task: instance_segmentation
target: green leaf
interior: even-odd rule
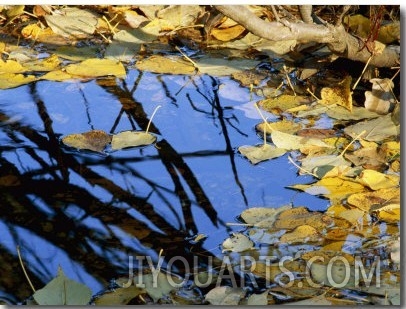
[[[91,290],[85,285],[72,280],[66,277],[61,267],[59,267],[57,276],[52,280],[43,288],[35,292],[33,296],[36,302],[40,305],[84,305],[88,304],[91,298],[92,294]]]
[[[113,150],[117,150],[130,147],[134,147],[146,145],[150,145],[156,141],[156,137],[153,135],[149,133],[137,131],[126,131],[113,135],[112,139],[111,146]]]

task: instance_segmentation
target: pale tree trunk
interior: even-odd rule
[[[363,41],[346,32],[342,25],[334,26],[329,24],[321,25],[300,22],[294,23],[268,22],[258,17],[244,5],[216,5],[215,8],[226,16],[232,19],[244,27],[252,33],[262,38],[272,41],[295,40],[299,43],[313,42],[320,43],[325,43],[334,54],[356,61],[367,62],[371,55],[367,48],[363,48],[364,44]],[[375,54],[371,59],[370,64],[378,67],[392,67],[400,65],[400,46],[394,45],[392,46],[386,46],[384,50],[379,54]]]

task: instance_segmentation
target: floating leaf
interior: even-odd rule
[[[133,285],[128,287],[124,287],[116,288],[111,291],[109,291],[99,296],[94,300],[94,304],[100,306],[113,306],[126,305],[134,298],[138,296],[146,293],[145,289],[140,288]]]
[[[115,150],[121,149],[129,147],[134,147],[146,145],[150,145],[156,141],[156,137],[153,135],[149,133],[138,131],[126,131],[113,135],[112,139],[111,144],[112,149]]]
[[[259,61],[248,59],[231,59],[217,58],[210,56],[206,55],[198,59],[197,64],[200,73],[209,75],[214,76],[226,76],[230,75],[247,70],[255,68],[259,63]]]
[[[7,61],[0,60],[0,74],[5,73],[21,73],[27,71],[27,69],[22,66],[19,62],[12,60],[5,60]],[[7,88],[2,88],[5,89]],[[0,77],[1,79],[1,75]]]
[[[124,67],[122,63],[114,60],[108,59],[101,59],[95,58],[93,59],[88,59],[81,62],[77,64],[72,64],[68,65],[65,69],[67,73],[74,75],[82,76],[87,77],[96,77],[112,75],[121,78],[126,76],[126,72]]]
[[[166,57],[158,55],[154,55],[148,58],[136,62],[136,67],[138,70],[147,71],[163,74],[191,74],[195,72],[195,67],[190,63],[186,61],[179,57]]]
[[[279,213],[288,209],[290,209],[293,207],[290,205],[285,205],[277,208],[253,207],[245,210],[241,213],[241,217],[245,223],[250,224],[256,227],[267,228],[271,228]]]
[[[66,277],[62,269],[59,266],[57,276],[52,280],[43,288],[35,292],[33,296],[36,302],[40,305],[51,305],[55,306],[68,305],[84,305],[88,304],[90,300],[92,295],[92,291],[85,285],[72,280]]]
[[[296,150],[306,146],[306,147],[313,146],[331,148],[335,148],[327,144],[319,139],[304,137],[299,136],[286,133],[279,131],[275,130],[271,132],[272,142],[279,148],[290,150]]]
[[[234,288],[227,286],[223,286],[219,287],[216,287],[211,290],[206,294],[205,299],[207,301],[211,304],[214,305],[238,305],[240,301],[244,296],[245,295],[245,291],[241,288]]]
[[[374,190],[389,188],[395,187],[399,186],[400,182],[400,178],[398,175],[394,175],[384,174],[376,171],[374,170],[366,169],[361,172],[361,173],[357,179],[358,182]]]
[[[321,99],[320,103],[328,105],[335,104],[339,105],[344,107],[350,111],[352,111],[352,93],[350,88],[352,79],[351,75],[347,75],[337,86],[331,87],[326,87],[322,88],[321,93]]]
[[[238,149],[240,153],[249,159],[252,164],[256,164],[262,161],[268,160],[274,158],[279,157],[283,155],[287,152],[285,149],[278,148],[274,146],[267,144],[260,144],[262,145],[254,146],[240,146]]]
[[[390,114],[387,115],[378,117],[378,118],[357,123],[353,125],[348,126],[343,130],[346,134],[354,138],[358,135],[365,130],[367,132],[362,137],[368,141],[374,141],[378,142],[390,137],[397,136],[399,133],[399,126],[396,126],[393,122]]]
[[[225,252],[229,251],[236,252],[241,252],[253,249],[254,244],[248,237],[243,234],[239,233],[235,233],[229,238],[224,241],[222,245],[223,249],[222,251]]]
[[[79,134],[71,134],[66,136],[62,138],[62,142],[66,145],[73,148],[90,150],[98,152],[103,152],[104,148],[111,142],[111,137],[105,132],[101,130],[94,130]]]
[[[341,203],[341,200],[352,194],[365,191],[365,187],[361,184],[351,179],[341,178],[336,177],[334,178],[324,178],[315,183],[308,185],[304,185],[300,184],[289,187],[291,188],[301,190],[309,194],[314,195],[321,195],[326,197],[333,201],[334,205],[336,201]]]
[[[2,73],[4,74],[0,74],[0,89],[7,89],[16,87],[30,83],[38,79],[35,76],[31,75],[16,74],[10,73]]]
[[[284,243],[293,244],[299,244],[311,242],[317,242],[321,240],[321,236],[315,228],[309,225],[301,225],[297,227],[291,232],[289,232],[281,236],[280,241],[280,242]]]

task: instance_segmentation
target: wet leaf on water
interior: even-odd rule
[[[126,287],[116,288],[101,295],[97,297],[94,301],[95,305],[103,306],[126,305],[134,298],[142,294],[146,293],[145,289],[139,288],[133,285]]]
[[[326,155],[322,156],[309,157],[308,156],[301,160],[301,167],[306,170],[315,173],[320,179],[330,170],[335,166],[351,166],[351,163],[345,159],[340,155]],[[330,167],[326,168],[323,167]]]
[[[247,301],[247,305],[263,306],[268,305],[268,296],[269,292],[267,289],[265,292],[258,294],[253,294],[248,297]]]
[[[107,47],[105,53],[105,58],[118,60],[128,62],[133,60],[139,52],[142,44],[150,43],[157,39],[157,36],[145,32],[144,29],[132,29],[130,30],[121,30],[113,35],[113,40]]]
[[[303,147],[308,147],[313,146],[329,148],[336,148],[327,144],[323,141],[319,139],[313,138],[303,137],[295,135],[282,132],[281,131],[273,130],[271,133],[272,142],[274,143],[276,147],[288,150],[297,150]]]
[[[387,78],[383,79],[375,78],[370,80],[372,84],[372,91],[365,91],[365,97],[366,99],[364,103],[365,108],[370,111],[375,112],[379,114],[388,114],[391,108],[395,103],[395,99],[393,94],[393,90],[394,85],[392,80]]]
[[[181,285],[183,281],[180,277],[172,275],[168,273],[165,274],[159,271],[158,273],[154,273],[144,275],[140,278],[134,278],[134,282],[139,282],[145,285],[145,289],[149,296],[156,302],[160,299],[169,295],[170,292],[176,289]]]
[[[87,36],[93,34],[96,28],[97,22],[97,15],[89,11],[76,8],[77,7],[66,7],[61,9],[60,10],[61,14],[47,15],[44,17],[48,25],[53,31],[55,33],[66,37],[70,37],[69,36],[82,38]]]
[[[347,203],[356,207],[364,211],[369,212],[372,206],[377,205],[382,205],[389,201],[396,200],[400,200],[400,188],[393,187],[391,188],[381,189],[371,192],[360,193],[356,193],[351,195],[347,198]]]
[[[293,207],[290,205],[285,205],[278,208],[254,207],[244,210],[240,215],[244,222],[253,226],[263,228],[271,228],[276,218],[281,212]]]
[[[373,119],[356,123],[356,124],[348,126],[344,129],[344,133],[354,138],[358,135],[365,130],[367,132],[361,137],[368,141],[374,141],[378,142],[391,137],[397,136],[399,133],[399,126],[396,126],[393,122],[390,114]]]
[[[22,73],[26,71],[28,70],[22,66],[19,62],[12,60],[5,60],[7,61],[0,60],[0,74],[9,73]],[[7,88],[2,88],[5,89]],[[1,79],[1,75],[0,77]]]
[[[87,77],[94,77],[107,76],[112,75],[117,77],[122,78],[126,76],[126,71],[122,63],[115,60],[109,59],[101,59],[96,58],[92,59],[88,59],[76,64],[71,64],[65,67],[66,72],[70,74],[75,75]]]
[[[123,131],[123,132],[113,135],[111,142],[111,146],[113,150],[117,150],[130,147],[134,147],[146,145],[150,145],[156,141],[156,137],[152,134],[141,131]]]
[[[148,71],[161,74],[193,74],[195,71],[195,67],[190,63],[186,61],[179,57],[166,57],[158,55],[154,55],[148,58],[136,62],[136,66],[138,70],[144,71]]]
[[[52,71],[56,69],[60,64],[61,63],[57,55],[54,54],[49,57],[42,59],[25,63],[24,62],[24,66],[28,71],[45,72]]]
[[[28,84],[38,79],[37,78],[36,76],[30,75],[17,74],[9,73],[2,73],[4,74],[0,74],[0,89],[7,89],[17,87],[23,85]]]
[[[282,211],[275,221],[273,227],[277,229],[283,229],[292,230],[300,226],[308,225],[314,228],[320,232],[322,231],[333,223],[332,218],[325,214],[318,212],[309,212],[307,208],[303,207],[297,207],[289,209]]]
[[[256,130],[261,131],[259,132],[264,132],[264,126],[266,126],[265,131],[269,134],[274,130],[280,131],[283,132],[290,134],[294,134],[299,131],[302,127],[303,125],[299,123],[293,121],[285,120],[285,119],[281,121],[271,122],[266,122],[268,123],[263,122],[256,125]]]
[[[309,194],[314,195],[319,195],[324,196],[330,199],[333,204],[339,203],[351,194],[366,191],[365,186],[357,182],[352,179],[342,178],[334,177],[336,178],[324,178],[312,184],[308,185],[304,185],[300,184],[291,186],[288,187],[295,189],[301,190]]]
[[[351,113],[352,109],[352,93],[350,88],[352,79],[351,75],[347,75],[340,83],[333,87],[326,87],[322,88],[321,93],[321,99],[320,103],[328,105],[335,104],[342,106],[349,110]]]
[[[289,232],[285,234],[280,237],[280,242],[282,243],[295,244],[299,244],[313,242],[319,242],[322,238],[321,236],[315,228],[309,225],[301,225],[297,227],[291,232]]]
[[[245,291],[241,288],[234,288],[227,286],[219,286],[221,287],[216,287],[211,290],[206,294],[205,299],[207,301],[211,304],[214,305],[238,305],[240,301],[244,296],[245,295]]]
[[[212,57],[207,55],[198,59],[197,64],[200,74],[207,74],[213,76],[226,76],[230,75],[247,70],[255,68],[260,62],[255,60],[247,59],[228,59]]]
[[[105,132],[101,130],[94,130],[79,134],[71,134],[66,136],[62,138],[62,143],[68,146],[81,150],[91,150],[97,152],[103,152],[105,148],[111,141],[111,136]]]
[[[366,186],[367,186],[373,190],[377,190],[382,189],[395,187],[399,186],[400,182],[400,177],[397,175],[384,174],[376,171],[368,169],[364,169],[356,180],[360,183]]]
[[[241,233],[233,233],[231,237],[226,239],[222,244],[223,249],[222,251],[223,253],[228,251],[235,252],[242,252],[253,249],[254,244],[248,237]]]
[[[64,81],[74,79],[74,77],[70,74],[69,74],[62,70],[54,70],[56,71],[52,71],[48,72],[40,77],[38,78],[42,80],[59,81]]]
[[[285,149],[278,148],[272,145],[266,144],[260,144],[262,145],[254,146],[240,146],[238,149],[239,152],[246,157],[247,157],[252,164],[256,164],[262,161],[263,161],[279,157],[283,155],[287,152]]]
[[[369,111],[365,108],[363,107],[353,107],[351,111],[341,106],[330,106],[325,112],[329,117],[340,120],[359,120],[364,119],[375,118],[379,116],[380,115],[375,112]]]
[[[93,46],[78,47],[76,46],[60,46],[55,50],[55,54],[64,59],[70,60],[73,61],[82,61],[88,59],[95,58],[97,55],[97,48]]]
[[[276,112],[277,114],[281,113],[278,111],[284,111],[300,106],[304,104],[309,104],[311,101],[309,97],[305,96],[296,96],[292,95],[282,94],[282,95],[275,97],[277,98],[272,98],[259,101],[258,104],[261,108],[269,112]]]
[[[90,300],[92,295],[92,291],[85,285],[70,279],[66,277],[61,267],[59,267],[57,276],[52,280],[43,288],[35,292],[33,296],[36,302],[40,305],[52,305],[56,306],[67,305],[84,305],[88,304]]]

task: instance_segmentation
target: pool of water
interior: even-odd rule
[[[229,78],[216,78],[209,76],[160,75],[130,70],[124,81],[111,78],[77,82],[57,82],[41,81],[14,89],[0,90],[0,243],[1,259],[0,298],[14,303],[22,301],[32,293],[19,262],[17,252],[19,246],[24,265],[35,288],[39,289],[52,279],[60,265],[69,278],[85,283],[95,293],[104,289],[112,279],[127,273],[129,256],[149,256],[156,260],[161,249],[166,260],[174,256],[182,256],[190,260],[197,251],[207,256],[221,256],[221,243],[233,231],[242,230],[237,226],[229,226],[244,209],[257,206],[276,207],[292,203],[296,206],[305,206],[312,210],[326,210],[329,201],[285,188],[290,185],[309,182],[311,177],[297,175],[297,169],[289,163],[286,156],[254,165],[238,153],[237,148],[243,145],[253,145],[263,142],[253,129],[260,119],[252,103],[261,99]],[[152,114],[157,105],[161,106],[153,119],[150,130],[158,139],[155,145],[99,154],[68,149],[60,141],[64,135],[97,129],[112,134],[127,130],[145,130]],[[198,234],[204,234],[208,237],[197,246],[191,239]]]

